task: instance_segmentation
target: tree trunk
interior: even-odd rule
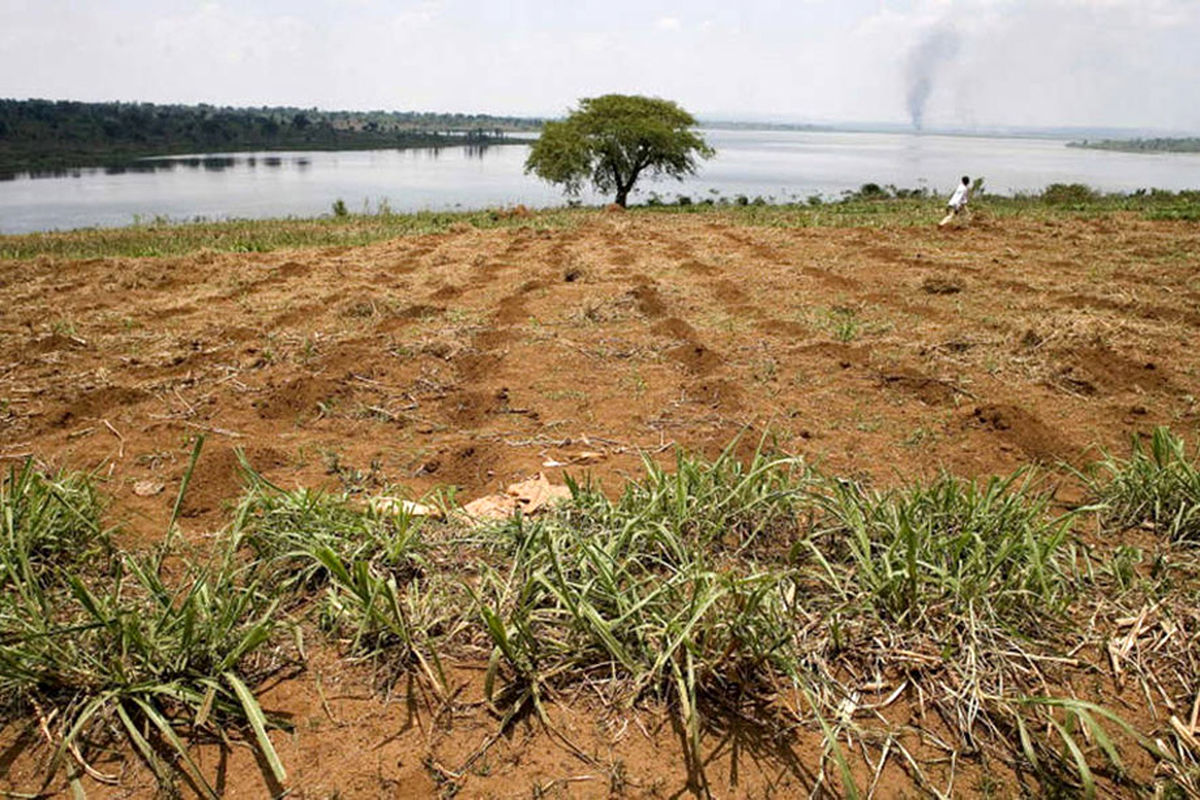
[[[625,208],[627,203],[628,189],[624,187],[618,187],[614,203],[623,208]]]

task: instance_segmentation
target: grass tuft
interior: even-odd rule
[[[198,790],[209,797],[216,794],[191,759],[178,734],[224,737],[226,732],[251,725],[257,733],[264,716],[251,696],[238,694],[238,681],[256,685],[283,663],[259,653],[276,626],[275,603],[239,563],[235,537],[211,564],[187,564],[168,581],[164,576],[165,549],[148,556],[112,552],[100,525],[100,502],[89,477],[83,476],[45,478],[27,466],[11,473],[0,491],[0,515],[4,519],[3,590],[0,594],[0,691],[6,714],[34,712],[55,746],[46,783],[64,763],[74,784],[84,772],[94,774],[86,759],[116,724],[165,784],[173,775],[159,757],[164,750]],[[265,758],[278,761],[267,737],[257,735]],[[157,731],[155,744],[146,739],[148,730]],[[100,563],[85,565],[84,557]]]
[[[0,527],[0,588],[31,578],[52,565],[79,567],[112,552],[108,533],[101,524],[102,503],[92,483],[87,477],[61,475],[52,477],[43,475],[35,469],[30,459],[19,468],[12,468],[0,482],[0,507],[3,511]]]
[[[481,621],[494,646],[488,677],[489,699],[509,701],[508,717],[527,705],[540,712],[544,695],[563,682],[595,679],[615,702],[628,703],[650,696],[671,701],[697,749],[703,708],[717,698],[757,696],[776,690],[778,677],[794,675],[790,606],[796,596],[789,568],[755,565],[751,559],[734,557],[770,535],[794,529],[793,515],[801,490],[790,478],[796,462],[757,455],[744,467],[727,451],[712,465],[681,454],[671,475],[646,461],[647,478],[634,484],[614,503],[597,491],[572,484],[573,502],[557,513],[536,520],[516,519],[492,532],[508,561],[501,568],[485,565],[476,594]],[[493,689],[502,674],[509,682],[505,693]]]
[[[1200,542],[1200,452],[1189,457],[1184,440],[1163,426],[1152,431],[1148,450],[1139,436],[1133,437],[1131,457],[1123,459],[1105,453],[1088,479],[1090,489],[1104,506],[1103,518],[1106,525],[1122,528],[1151,524],[1171,541]]]
[[[416,665],[437,692],[445,688],[445,677],[434,642],[457,631],[462,602],[454,583],[437,574],[427,579],[426,548],[421,537],[424,520],[399,507],[391,514],[354,504],[350,496],[303,489],[285,491],[256,474],[242,458],[242,467],[248,488],[234,520],[234,535],[244,540],[254,552],[256,572],[291,605],[308,603],[314,591],[323,591],[318,617],[323,629],[346,637],[347,652],[385,660],[394,672]]]
[[[980,484],[944,476],[929,485],[884,492],[873,491],[851,481],[832,481],[819,500],[823,513],[813,537],[821,542],[822,579],[839,597],[863,599],[882,620],[909,628],[943,624],[952,615],[971,612],[976,619],[1026,633],[1064,612],[1074,593],[1076,579],[1073,566],[1076,556],[1070,536],[1072,517],[1048,518],[1049,494],[1035,492],[1030,474],[1018,472],[1006,478],[991,478]],[[813,549],[814,539],[803,543]]]

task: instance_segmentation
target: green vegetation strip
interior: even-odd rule
[[[676,713],[697,764],[706,727],[736,717],[781,733],[802,725],[827,742],[816,774],[836,795],[869,796],[875,784],[858,785],[850,761],[876,753],[875,781],[889,757],[928,795],[952,794],[933,780],[931,764],[961,759],[1004,764],[1027,791],[1096,794],[1105,786],[1130,786],[1129,748],[1141,748],[1154,760],[1162,793],[1197,791],[1200,773],[1178,721],[1143,732],[1102,702],[1110,666],[1172,707],[1189,707],[1200,675],[1200,563],[1194,543],[1200,503],[1197,465],[1180,440],[1162,428],[1126,460],[1107,456],[1087,474],[1095,504],[1058,514],[1039,476],[1029,471],[977,482],[947,477],[886,491],[821,473],[798,460],[759,453],[745,463],[728,451],[711,463],[680,453],[671,471],[645,460],[644,475],[613,500],[591,485],[570,483],[571,499],[547,515],[470,528],[441,497],[441,520],[376,510],[347,495],[281,489],[243,465],[248,490],[211,554],[195,552],[172,534],[151,554],[120,553],[100,525],[99,498],[87,476],[43,476],[27,463],[0,483],[0,692],[5,720],[36,718],[54,745],[46,786],[60,774],[82,791],[82,777],[106,780],[89,762],[100,749],[123,737],[166,786],[181,778],[209,796],[215,792],[191,758],[190,742],[241,736],[257,745],[281,788],[289,780],[268,733],[284,723],[259,707],[253,691],[270,675],[304,666],[304,638],[317,636],[349,657],[373,659],[388,684],[406,674],[449,703],[444,660],[487,662],[485,694],[500,729],[527,712],[551,725],[548,703],[585,685],[615,708],[655,700]],[[945,757],[910,752],[912,727],[888,724],[880,713],[894,702],[915,703],[938,721],[925,740]],[[1147,527],[1156,540],[1149,550],[1088,546],[1075,532],[1086,523],[1114,535],[1132,526]],[[1134,619],[1152,614],[1170,634],[1130,659],[1116,644]]]
[[[389,212],[322,217],[308,219],[236,220],[217,222],[174,223],[164,220],[121,228],[100,228],[61,232],[0,236],[0,259],[23,259],[43,256],[71,259],[110,257],[149,257],[180,256],[205,252],[265,252],[282,249],[360,246],[401,236],[442,233],[464,226],[468,229],[526,225],[537,228],[562,227],[578,220],[578,216],[565,211],[537,213],[536,217],[514,217],[506,213],[482,211],[478,212],[393,214]]]
[[[599,210],[567,207],[534,211],[499,209],[457,212],[393,213],[385,207],[376,213],[349,213],[341,200],[334,203],[335,213],[324,217],[186,222],[162,218],[118,228],[94,228],[69,231],[0,236],[0,260],[48,257],[65,259],[180,256],[208,252],[266,252],[283,249],[361,246],[402,236],[443,233],[460,230],[525,227],[556,230],[594,220]],[[815,197],[804,203],[776,203],[771,199],[743,197],[695,200],[679,195],[670,203],[652,195],[649,204],[628,209],[630,214],[705,214],[732,224],[779,227],[870,227],[927,226],[942,212],[942,200],[923,190],[906,190],[869,184],[832,202]],[[1009,197],[978,193],[972,203],[975,213],[994,216],[1041,219],[1132,213],[1151,220],[1200,220],[1200,191],[1167,192],[1155,190],[1130,194],[1101,194],[1085,186],[1055,184],[1036,194]]]
[[[1200,153],[1200,137],[1160,137],[1152,138],[1085,140],[1067,142],[1068,147],[1096,149],[1140,153]]]

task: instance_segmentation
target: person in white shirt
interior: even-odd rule
[[[953,218],[961,212],[965,211],[969,200],[970,186],[970,178],[963,175],[960,185],[958,185],[948,202],[948,212],[944,218],[939,222],[939,227],[943,227],[949,223]]]

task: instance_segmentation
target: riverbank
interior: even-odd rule
[[[559,228],[575,225],[598,214],[598,209],[561,207],[533,210],[522,207],[463,211],[329,215],[322,217],[188,222],[176,222],[163,218],[122,227],[0,236],[0,260],[42,257],[73,258],[175,256],[199,252],[268,252],[280,249],[364,245],[406,235],[443,233],[459,225],[483,230],[518,227]],[[899,194],[871,184],[841,201],[798,204],[767,204],[739,198],[630,207],[630,215],[703,215],[734,224],[791,228],[926,225],[942,214],[941,200],[920,192]],[[976,214],[985,217],[1065,218],[1124,213],[1144,219],[1200,220],[1200,192],[1149,192],[1103,195],[1081,185],[1051,186],[1039,194],[1010,197],[989,194],[975,197],[971,207]]]

